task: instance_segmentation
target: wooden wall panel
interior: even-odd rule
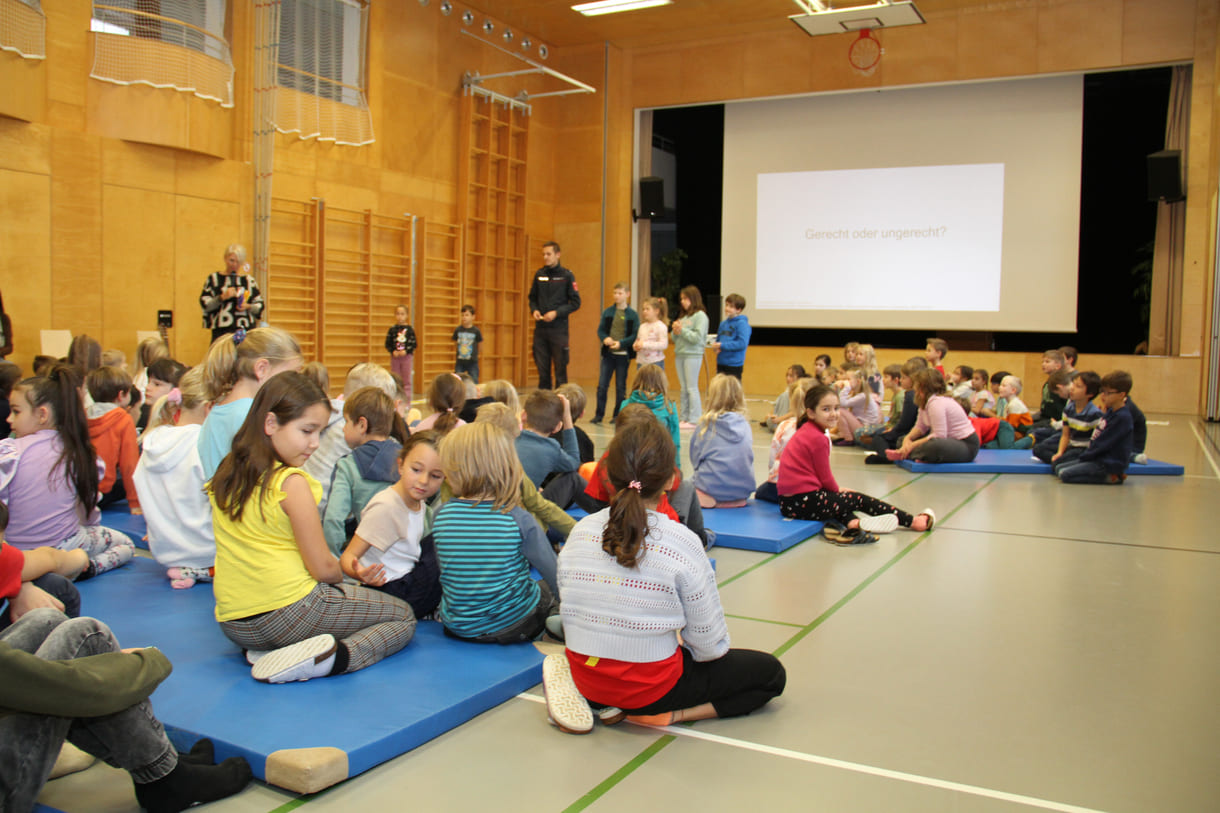
[[[1151,63],[1189,60],[1193,57],[1195,46],[1195,21],[1197,9],[1195,0],[1164,0],[1154,6],[1140,0],[1126,0],[1123,5],[1122,59],[1125,64]]]
[[[1038,10],[1032,5],[985,12],[965,11],[958,18],[957,78],[1023,76],[1036,73],[1038,56]],[[1004,41],[1005,47],[996,48],[996,41]]]
[[[1080,0],[1070,3],[1054,3],[1038,6],[1038,71],[1046,73],[1086,69],[1092,67],[1122,64],[1123,38],[1123,0]]]
[[[10,51],[0,51],[0,87],[5,89],[0,95],[0,115],[7,116],[31,122],[45,122],[47,105],[46,90],[46,71],[45,60],[26,59]]]
[[[102,171],[102,182],[109,185],[122,186],[171,193],[175,192],[176,164],[176,151],[167,148],[107,138],[102,140],[102,154],[100,164]]]
[[[40,174],[50,174],[52,129],[45,126],[0,116],[0,168]]]
[[[21,366],[26,375],[31,373],[33,356],[39,354],[39,331],[51,324],[51,305],[48,293],[51,287],[50,180],[46,175],[0,169],[0,245],[7,247],[0,255],[0,277],[3,281],[4,306],[12,321],[14,352],[7,359]]]
[[[137,344],[136,330],[156,330],[156,310],[169,307],[174,285],[174,197],[168,193],[104,185],[102,191],[102,207],[107,212],[100,259],[101,291],[106,310],[99,340],[103,347],[123,350],[129,359],[133,358]]]
[[[101,287],[102,227],[103,223],[101,165],[102,148],[99,139],[82,133],[57,128],[53,131],[52,148],[53,161],[51,222],[53,267],[52,285],[49,298],[52,303],[52,322],[48,327],[99,336],[103,327],[105,302]]]
[[[956,14],[928,15],[927,25],[895,28],[877,34],[883,49],[887,49],[881,60],[878,71],[882,73],[885,85],[904,85],[951,81],[957,78],[958,56],[958,27]]]

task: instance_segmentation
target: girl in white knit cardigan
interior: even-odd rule
[[[578,522],[559,556],[558,574],[566,653],[547,656],[543,669],[549,716],[560,729],[570,733],[587,733],[593,725],[589,702],[604,708],[598,715],[609,724],[624,719],[651,725],[748,714],[783,692],[787,675],[777,658],[765,652],[732,649],[712,569],[698,538],[688,529],[654,510],[674,476],[675,449],[669,433],[659,422],[647,422],[622,429],[612,440],[604,463],[616,492],[609,507]]]

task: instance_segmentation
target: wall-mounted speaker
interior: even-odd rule
[[[1184,199],[1180,150],[1163,150],[1147,155],[1147,190],[1148,200],[1153,202],[1163,200],[1167,202],[1176,202]]]
[[[664,214],[664,180],[660,177],[650,176],[641,178],[639,182],[640,211],[639,218],[653,218]]]

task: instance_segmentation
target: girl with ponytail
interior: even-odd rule
[[[134,553],[134,543],[124,534],[98,525],[100,515],[97,510],[99,463],[91,442],[79,388],[81,381],[79,373],[71,365],[56,363],[41,377],[27,378],[13,388],[9,421],[14,437],[0,440],[0,497],[11,513],[5,541],[25,550],[46,546],[67,550],[82,549],[89,555],[89,565],[79,578],[85,578],[125,564]]]
[[[787,678],[782,664],[769,653],[729,649],[729,636],[712,568],[695,533],[655,510],[674,476],[675,448],[669,433],[658,421],[647,421],[623,428],[612,440],[605,461],[608,476],[616,490],[609,507],[578,522],[559,557],[558,574],[566,652],[546,657],[543,674],[549,717],[563,732],[585,733],[592,729],[591,703],[603,707],[598,716],[608,725],[625,718],[641,724],[666,725],[679,721],[745,715],[782,693]]]

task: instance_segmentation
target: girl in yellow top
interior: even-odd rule
[[[341,566],[326,544],[317,507],[322,492],[318,482],[300,468],[318,446],[320,431],[327,426],[331,407],[326,394],[303,374],[285,371],[271,378],[259,391],[228,453],[208,485],[217,547],[214,583],[216,616],[226,637],[246,650],[255,680],[278,683],[356,671],[402,649],[414,635],[416,621],[407,602],[366,587],[344,584]]]

